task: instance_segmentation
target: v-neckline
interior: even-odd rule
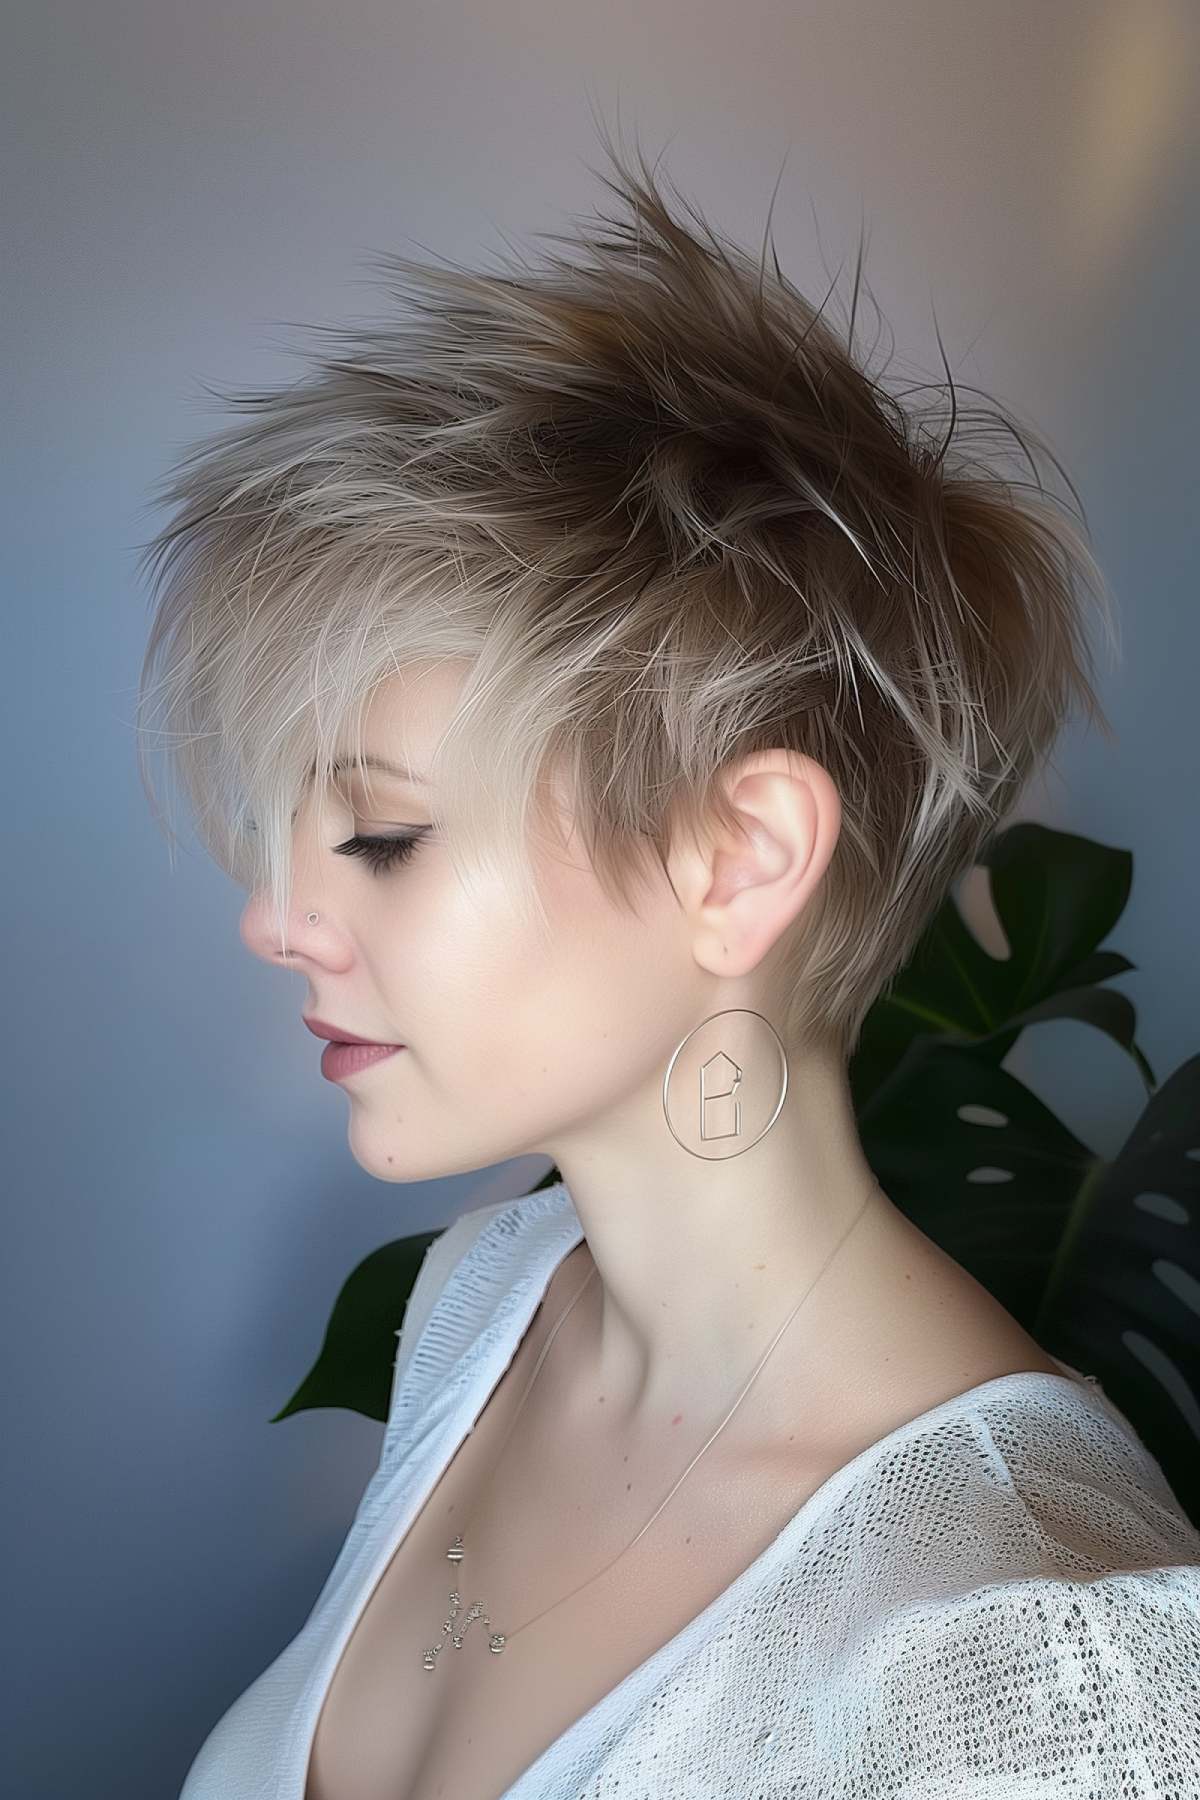
[[[366,1578],[355,1580],[356,1602],[304,1687],[297,1711],[306,1721],[297,1770],[297,1786],[279,1788],[276,1800],[305,1800],[318,1719],[340,1660],[382,1578],[445,1471],[488,1404],[524,1338],[557,1270],[585,1235],[566,1185],[561,1181],[518,1198],[493,1216],[473,1241],[434,1302],[402,1372],[392,1412],[406,1395],[422,1345],[454,1297],[450,1291],[508,1234],[519,1236],[528,1221],[543,1220],[551,1226],[539,1248],[539,1262],[525,1267],[523,1281],[509,1287],[496,1304],[491,1342],[466,1390],[458,1395],[454,1411],[459,1422],[450,1445],[393,1522]],[[1086,1400],[1109,1404],[1094,1379],[1052,1356],[1063,1373],[1029,1369],[993,1377],[951,1397],[898,1426],[855,1455],[820,1484],[748,1565],[698,1613],[553,1739],[496,1800],[535,1800],[534,1783],[550,1782],[579,1732],[620,1706],[635,1683],[646,1687],[680,1661],[695,1639],[702,1640],[753,1585],[766,1565],[777,1561],[884,1453],[978,1400],[1049,1383],[1053,1389],[1069,1388]],[[402,1479],[410,1464],[422,1414],[416,1413],[396,1447],[388,1487]],[[486,1321],[463,1354],[467,1357],[488,1329]],[[463,1360],[461,1355],[445,1373],[448,1379]]]

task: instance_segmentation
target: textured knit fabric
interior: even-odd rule
[[[1200,1541],[1153,1457],[1095,1381],[1060,1362],[1061,1374],[1022,1371],[990,1380],[902,1425],[827,1479],[752,1563],[705,1609],[557,1738],[505,1793],[511,1800],[971,1800],[1200,1800]],[[584,1233],[564,1183],[463,1215],[429,1247],[402,1324],[382,1453],[341,1551],[302,1630],[219,1721],[192,1764],[180,1800],[302,1800],[316,1722],[340,1654],[398,1544],[508,1366],[556,1269]]]

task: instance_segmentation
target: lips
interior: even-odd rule
[[[322,1053],[320,1063],[322,1075],[330,1081],[340,1081],[356,1075],[377,1063],[395,1057],[405,1047],[373,1044],[351,1043],[330,1040]]]
[[[350,1032],[343,1028],[314,1017],[303,1016],[303,1024],[317,1037],[337,1043],[375,1047],[399,1048],[404,1047],[391,1041],[366,1038]]]

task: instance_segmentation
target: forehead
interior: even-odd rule
[[[363,719],[361,758],[356,758],[351,741],[338,743],[332,780],[347,787],[357,779],[361,782],[368,805],[372,802],[376,782],[406,781],[418,800],[439,812],[451,803],[451,797],[437,789],[430,775],[434,754],[459,705],[461,691],[472,665],[468,659],[408,664],[373,688]],[[569,839],[574,829],[575,812],[567,773],[558,757],[537,777],[531,804],[540,826],[548,818],[552,840],[556,846]]]
[[[402,760],[420,761],[420,755],[431,753],[437,740],[450,721],[467,674],[466,663],[416,664],[387,678],[373,691],[367,715],[368,727],[386,738],[391,752]]]
[[[466,664],[417,664],[387,678],[373,690],[364,717],[361,758],[356,757],[349,742],[339,749],[333,773],[355,774],[360,767],[424,786],[433,753],[453,714],[466,672]]]

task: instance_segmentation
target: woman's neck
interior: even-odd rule
[[[816,1058],[792,1072],[786,1105],[772,1128],[742,1156],[707,1163],[684,1152],[647,1105],[644,1119],[632,1100],[605,1131],[557,1150],[555,1157],[587,1239],[573,1293],[593,1263],[598,1276],[571,1319],[572,1360],[584,1394],[604,1393],[606,1417],[670,1424],[681,1414],[711,1414],[714,1396],[734,1395],[801,1296],[808,1294],[771,1359],[793,1361],[857,1311],[887,1305],[904,1279],[896,1251],[912,1228],[878,1187],[861,1149],[844,1070]]]

